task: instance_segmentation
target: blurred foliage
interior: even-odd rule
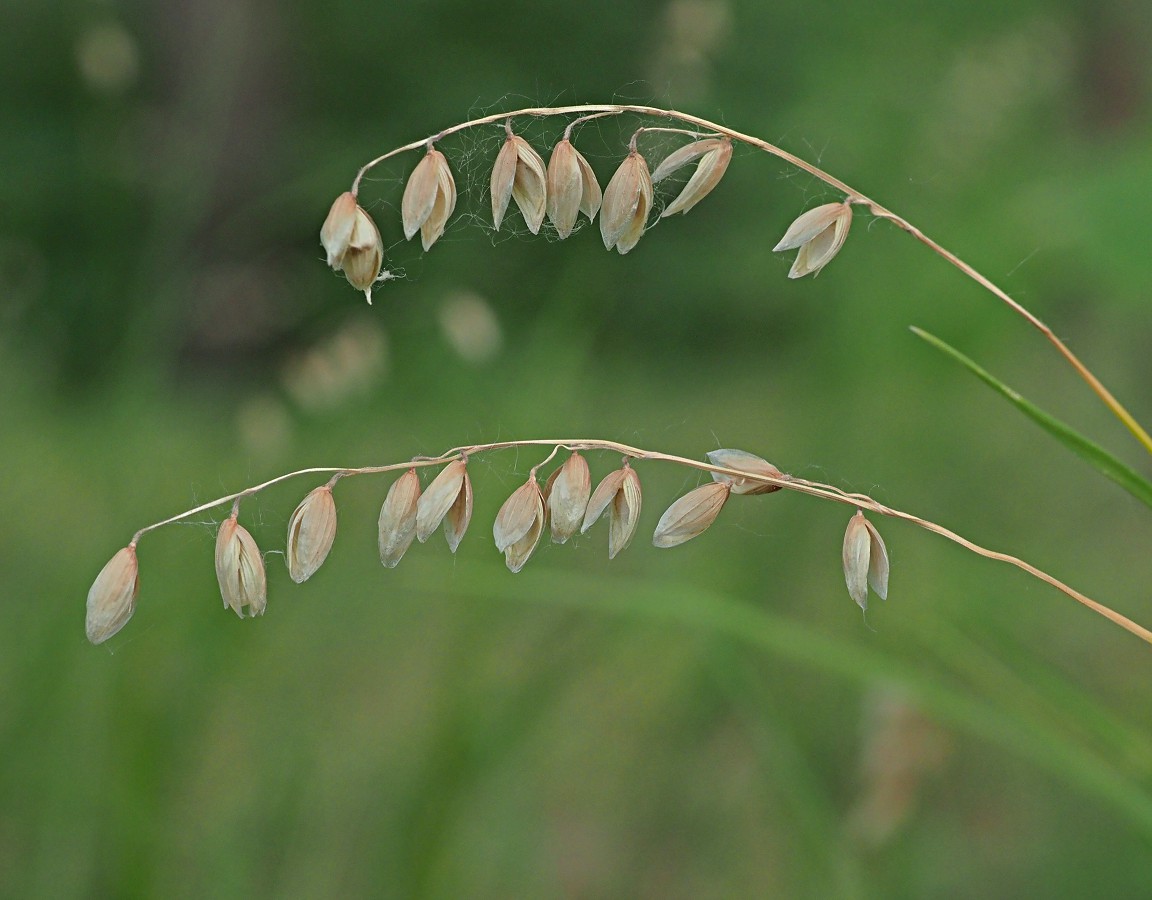
[[[707,535],[672,551],[636,544],[609,565],[602,525],[569,547],[543,546],[521,575],[509,575],[486,535],[497,506],[541,457],[512,452],[476,460],[476,521],[454,560],[438,536],[388,572],[376,562],[374,521],[388,481],[363,478],[339,484],[340,536],[324,569],[297,588],[278,564],[285,521],[311,481],[283,486],[244,504],[242,516],[269,557],[269,614],[249,624],[221,611],[211,564],[215,513],[142,540],[140,609],[126,631],[99,650],[84,642],[82,602],[91,578],[140,525],[294,467],[392,462],[475,440],[600,436],[691,456],[729,445],[762,454],[787,471],[863,491],[1035,563],[1147,625],[1148,511],[907,333],[922,325],[1146,474],[1149,461],[1037,336],[972,284],[892,228],[858,219],[843,253],[816,279],[793,284],[770,249],[796,213],[832,194],[763,155],[740,149],[722,185],[688,216],[663,221],[625,258],[605,253],[593,227],[563,242],[490,232],[484,188],[500,129],[443,142],[463,189],[460,212],[430,254],[402,241],[397,204],[412,157],[383,166],[361,191],[405,280],[381,286],[373,308],[324,266],[316,234],[327,208],[366,159],[473,115],[539,103],[630,101],[675,106],[783,144],[877,198],[965,257],[1054,326],[1142,421],[1151,422],[1152,273],[1141,241],[1152,228],[1152,7],[1134,0],[780,5],[709,0],[579,5],[208,0],[194,4],[9,1],[0,43],[0,343],[1,583],[6,613],[0,641],[0,894],[7,896],[1143,897],[1152,893],[1152,655],[1147,647],[1040,584],[896,523],[878,522],[893,555],[892,595],[863,622],[843,587],[838,548],[848,511],[787,494],[735,499]],[[634,123],[612,120],[584,127],[577,141],[606,181]],[[696,481],[681,471],[642,465],[647,534],[665,505]],[[544,151],[557,123],[524,123],[526,135]],[[594,457],[594,477],[618,463]]]

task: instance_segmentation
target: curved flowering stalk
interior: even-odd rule
[[[431,136],[393,149],[362,165],[349,190],[354,201],[365,174],[377,165],[400,154],[421,148],[433,154],[432,143],[472,128],[529,117],[578,117],[577,121],[604,116],[628,114],[678,122],[699,130],[695,149],[680,154],[687,157],[701,149],[699,142],[717,138],[748,145],[778,158],[844,194],[843,213],[827,231],[818,232],[797,247],[800,252],[790,274],[794,277],[816,273],[835,255],[846,236],[852,206],[864,206],[873,216],[892,222],[984,288],[1042,334],[1088,386],[1148,452],[1152,454],[1152,437],[1094,374],[1045,323],[988,278],[899,215],[815,165],[767,141],[689,113],[637,104],[585,104],[555,107],[531,107],[489,115],[454,125]],[[419,218],[405,209],[404,221],[406,237],[423,228],[425,250],[439,237],[455,203],[455,188],[445,160],[434,157],[416,168],[423,187],[421,213],[426,209],[431,222],[417,224]],[[590,219],[596,215],[598,187],[592,189],[586,172],[581,169],[581,187],[576,186],[571,161],[567,161],[561,205],[553,204],[550,216],[562,238],[569,234],[575,219],[574,209],[584,210]],[[664,211],[685,212],[716,184],[728,163],[725,149],[710,146],[692,178],[679,198]],[[627,252],[643,232],[643,222],[636,221],[636,207],[617,212],[604,234],[605,246]],[[650,204],[644,183],[648,170],[641,175],[634,160],[626,187],[639,187],[626,195],[637,204]],[[437,169],[439,195],[429,186],[432,164]],[[643,128],[639,131],[685,131],[680,129]],[[572,122],[565,133],[562,143],[570,143]],[[386,280],[392,276],[386,269],[374,280]]]
[[[512,571],[519,571],[536,548],[550,515],[564,515],[563,534],[570,535],[580,520],[585,531],[606,511],[610,516],[609,552],[612,557],[627,547],[637,527],[641,504],[640,482],[635,463],[668,463],[707,473],[714,484],[695,489],[670,505],[662,517],[652,542],[658,547],[672,547],[697,537],[712,524],[731,498],[786,490],[845,505],[857,510],[846,535],[843,556],[847,586],[852,597],[864,607],[861,584],[869,583],[882,596],[888,592],[887,551],[874,525],[864,520],[861,511],[908,522],[947,539],[980,556],[1018,567],[1152,645],[1152,632],[1018,557],[982,547],[939,524],[882,504],[868,496],[785,474],[764,459],[739,450],[714,450],[702,461],[605,440],[577,438],[516,440],[456,447],[436,457],[422,457],[387,465],[352,468],[313,467],[288,473],[198,506],[140,529],[100,573],[89,592],[87,630],[93,644],[107,640],[126,624],[134,610],[140,586],[135,548],[144,534],[231,503],[232,511],[221,527],[217,542],[217,571],[225,604],[239,614],[262,615],[266,602],[266,581],[262,557],[252,538],[237,520],[241,501],[282,482],[312,473],[331,476],[327,484],[310,495],[293,516],[293,528],[300,525],[300,516],[316,515],[317,537],[301,542],[301,532],[296,534],[298,560],[288,559],[290,569],[302,561],[310,576],[321,563],[335,535],[335,507],[328,504],[331,488],[344,478],[393,472],[404,473],[389,491],[380,518],[380,549],[384,566],[395,567],[419,531],[420,505],[424,505],[423,530],[426,538],[446,519],[450,549],[455,552],[471,518],[471,486],[466,473],[467,460],[478,454],[533,447],[552,448],[549,458],[532,469],[528,480],[505,503],[493,529],[494,538]],[[610,473],[592,494],[582,453],[604,451],[624,457],[624,465]],[[573,455],[541,488],[535,472],[562,449]],[[424,494],[419,491],[418,470],[432,467],[441,470]]]

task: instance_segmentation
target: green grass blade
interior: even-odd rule
[[[937,337],[913,325],[912,332],[965,367],[973,374],[1004,397],[1051,435],[1098,470],[1147,506],[1152,507],[1152,484],[1106,450],[1036,406],[996,378],[969,358]]]
[[[538,567],[508,578],[502,568],[458,565],[457,572],[466,593],[534,604],[552,604],[672,624],[730,639],[791,662],[860,684],[887,681],[901,685],[920,707],[946,724],[1009,750],[1085,791],[1123,815],[1145,835],[1152,837],[1152,795],[1126,772],[1120,761],[1105,757],[1057,727],[1005,709],[991,701],[945,682],[927,669],[893,657],[874,648],[822,634],[804,625],[720,594],[682,584],[564,572],[565,589],[557,590],[556,571]],[[419,588],[420,566],[410,566],[397,588]]]

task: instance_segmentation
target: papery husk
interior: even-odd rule
[[[839,252],[847,238],[852,219],[852,208],[848,201],[821,205],[804,213],[793,222],[773,251],[777,252],[800,248],[787,277],[795,279],[808,274],[817,274]]]
[[[679,213],[686,214],[715,188],[725,173],[732,156],[732,142],[726,138],[701,141],[697,144],[713,144],[701,157],[696,169],[678,196],[661,212],[661,217],[667,217]],[[657,180],[654,174],[653,181]]]
[[[86,634],[89,641],[97,645],[109,639],[125,626],[133,614],[139,590],[138,564],[135,545],[129,545],[116,553],[105,565],[97,576],[89,590],[86,603]]]
[[[493,536],[498,550],[503,552],[530,532],[537,520],[542,520],[544,512],[542,492],[534,475],[513,492],[500,508],[493,525]]]
[[[505,502],[498,513],[493,526],[493,535],[497,548],[504,553],[507,567],[514,573],[519,572],[537,547],[543,530],[546,516],[543,494],[535,476],[531,475]]]
[[[698,487],[676,500],[663,514],[654,533],[653,545],[660,548],[671,548],[698,536],[712,524],[727,501],[731,488],[730,484],[711,482]]]
[[[469,476],[465,468],[460,490],[456,499],[446,515],[444,522],[444,534],[451,552],[455,553],[465,534],[470,523],[473,511],[473,492]]]
[[[602,193],[593,171],[585,158],[572,144],[570,140],[564,139],[555,145],[547,167],[547,214],[561,239],[567,238],[574,228],[579,213],[583,212],[590,221],[594,220],[602,202]]]
[[[614,559],[617,554],[628,547],[635,533],[638,524],[642,501],[641,487],[638,475],[630,466],[626,466],[624,479],[620,490],[613,501],[610,522],[609,545],[609,560]]]
[[[458,458],[449,463],[439,472],[419,499],[417,510],[416,537],[422,544],[436,530],[455,503],[463,487],[466,470],[466,460]]]
[[[239,524],[234,514],[222,523],[218,531],[215,552],[215,564],[218,581],[225,608],[231,608],[239,617],[244,618],[246,606],[251,617],[264,614],[266,606],[266,575],[263,559],[259,549],[248,530]]]
[[[580,529],[581,533],[586,532],[600,517],[609,506],[623,484],[626,469],[622,468],[610,473],[600,481],[590,497]]]
[[[545,514],[543,502],[541,501],[536,504],[535,516],[527,532],[504,550],[506,563],[511,572],[516,573],[522,569],[538,545],[544,526]]]
[[[393,569],[406,553],[416,535],[418,503],[421,497],[420,480],[415,468],[410,468],[391,485],[381,508],[378,523],[378,545],[382,565]]]
[[[355,288],[364,292],[369,304],[371,304],[371,290],[378,278],[383,260],[383,245],[378,228],[369,215],[362,209],[357,206],[356,221],[348,247],[342,261],[342,268],[349,283]]]
[[[889,565],[887,549],[877,530],[864,516],[862,511],[857,511],[850,521],[846,530],[842,553],[845,580],[850,595],[863,611],[867,610],[869,584],[881,599],[886,599],[888,587]]]
[[[457,197],[456,187],[447,160],[440,151],[430,148],[411,175],[405,189],[401,204],[402,222],[405,238],[410,240],[418,230],[421,234],[423,248],[426,252],[443,233],[447,221],[454,209]]]
[[[758,475],[776,478],[787,478],[784,474],[774,465],[760,457],[742,450],[730,449],[720,449],[706,453],[708,461],[716,466],[746,472],[752,475]],[[751,495],[768,493],[780,490],[782,486],[714,472],[710,474],[714,481],[729,484],[734,494]]]
[[[622,468],[610,473],[600,482],[590,498],[581,528],[582,533],[589,529],[605,511],[609,511],[609,559],[613,558],[629,545],[638,523],[642,500],[642,494],[638,474],[626,463]]]
[[[562,545],[580,528],[589,502],[591,489],[589,468],[587,462],[581,454],[574,451],[550,479],[546,493],[551,532],[551,540]]]
[[[604,192],[600,216],[601,233],[606,248],[610,250],[614,248],[621,254],[625,254],[635,247],[644,232],[653,201],[653,188],[647,164],[642,156],[636,151],[631,151],[613,176]]]
[[[321,242],[326,252],[328,265],[334,269],[341,269],[343,258],[349,246],[356,223],[356,213],[359,208],[356,197],[352,192],[345,192],[335,200],[321,228]]]
[[[307,495],[294,511],[289,520],[285,559],[292,579],[297,583],[302,583],[312,576],[325,560],[333,544],[337,528],[337,515],[331,486],[325,485],[315,489]]]
[[[494,227],[499,230],[510,199],[515,200],[531,233],[538,234],[545,214],[547,201],[547,177],[546,168],[540,155],[519,135],[509,135],[497,157],[490,182]]]

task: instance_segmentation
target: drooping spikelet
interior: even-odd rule
[[[546,211],[547,175],[543,160],[524,138],[510,133],[497,157],[490,180],[490,185],[494,227],[499,231],[510,200],[515,200],[531,233],[538,234]]]
[[[411,175],[405,189],[401,206],[402,222],[405,238],[409,240],[419,231],[421,235],[423,248],[426,252],[444,232],[445,226],[455,207],[457,196],[456,186],[447,161],[440,151],[430,147]]]

